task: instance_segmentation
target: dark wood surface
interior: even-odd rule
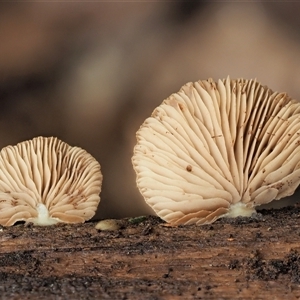
[[[26,226],[22,224],[7,228],[0,228],[0,291],[1,299],[296,299],[300,297],[300,211],[297,206],[274,211],[263,211],[254,218],[222,219],[211,225],[178,227],[168,227],[156,217],[120,220],[120,229],[113,231],[100,231],[95,228],[96,222],[74,225],[61,225],[49,227]]]

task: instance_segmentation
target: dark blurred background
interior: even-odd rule
[[[288,92],[290,96],[300,100],[300,2],[229,2],[225,1],[121,2],[46,2],[0,3],[0,148],[37,136],[56,136],[70,144],[82,147],[92,154],[101,164],[104,177],[103,188],[97,218],[136,216],[152,212],[144,202],[135,185],[135,175],[131,165],[132,150],[135,143],[135,132],[157,105],[187,82],[211,77],[215,80],[229,76],[233,78],[243,77],[248,79],[253,78],[275,90]]]

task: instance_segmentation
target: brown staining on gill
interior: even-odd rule
[[[191,165],[187,165],[186,170],[189,172],[193,171],[192,170],[192,166]]]
[[[178,102],[178,107],[179,107],[182,112],[184,108],[183,104],[179,103]]]
[[[211,90],[212,90],[216,91],[217,89],[217,88],[214,81],[212,79],[208,81],[210,85]]]
[[[271,185],[270,188],[276,188],[277,190],[281,190],[284,186],[285,184],[282,182],[278,182],[278,183]]]
[[[16,198],[13,198],[11,201],[11,205],[13,206],[17,206],[18,204],[18,202]]]

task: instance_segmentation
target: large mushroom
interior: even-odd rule
[[[24,221],[40,225],[50,225],[58,222],[73,223],[81,223],[93,217],[100,201],[99,195],[101,190],[102,176],[99,163],[88,153],[84,150],[78,147],[72,147],[57,138],[51,137],[47,138],[43,137],[38,137],[31,140],[19,143],[15,146],[7,146],[0,151],[0,224],[4,226],[10,226],[19,221]]]
[[[151,117],[147,118],[138,131],[132,161],[137,177],[137,185],[145,200],[160,217],[171,224],[204,224],[211,223],[221,217],[249,216],[255,212],[255,207],[293,194],[300,181],[300,104],[284,93],[275,92],[253,80],[238,79],[234,80],[227,79],[215,82],[211,79],[185,84],[178,93],[173,94],[154,110]]]

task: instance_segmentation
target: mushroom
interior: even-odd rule
[[[51,137],[38,137],[31,140],[25,141],[13,146],[7,146],[0,151],[0,224],[4,226],[10,226],[19,221],[24,221],[38,225],[51,225],[59,222],[72,223],[81,223],[93,217],[100,201],[100,195],[102,180],[102,176],[99,163],[88,153],[84,150],[78,147],[72,147],[57,138]]]
[[[222,217],[251,216],[255,211],[255,207],[293,194],[300,181],[300,104],[284,93],[275,92],[254,80],[237,79],[233,81],[229,78],[215,82],[211,79],[185,84],[178,93],[173,94],[154,110],[151,117],[147,118],[138,131],[132,161],[137,177],[137,186],[149,206],[163,219],[172,225],[185,224],[209,224]]]
[[[114,219],[106,219],[98,222],[95,227],[97,230],[106,231],[115,231],[119,229],[120,229],[120,225],[118,221]]]

